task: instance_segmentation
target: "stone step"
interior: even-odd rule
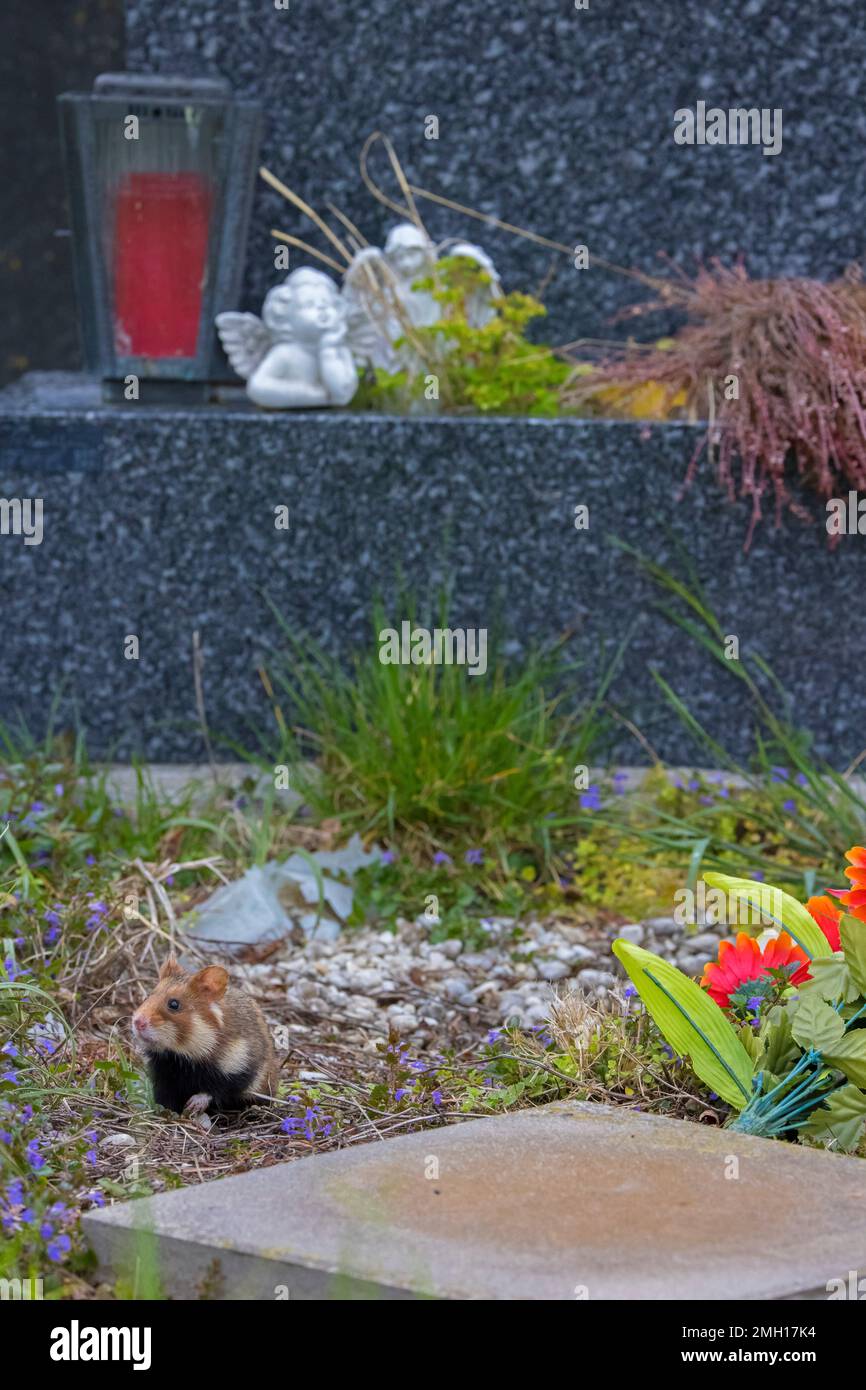
[[[626,1300],[827,1298],[829,1281],[866,1269],[866,1163],[857,1159],[602,1105],[570,1102],[467,1122],[278,1165],[89,1213],[83,1220],[104,1277],[128,1276],[154,1247],[164,1291],[177,1298],[276,1299]]]

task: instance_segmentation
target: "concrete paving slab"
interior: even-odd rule
[[[729,1133],[715,1128],[591,1104],[561,1103],[497,1118],[473,1121],[272,1167],[88,1213],[85,1229],[105,1275],[129,1274],[136,1258],[147,1258],[148,1232],[154,1233],[163,1285],[172,1296],[262,1299],[433,1298],[461,1300],[766,1299],[827,1296],[827,1280],[866,1270],[866,1161]]]

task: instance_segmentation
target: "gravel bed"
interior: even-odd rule
[[[363,928],[344,932],[335,940],[286,941],[268,961],[239,968],[262,1000],[282,1004],[273,1014],[299,1017],[296,1029],[306,1034],[322,1023],[345,1044],[373,1049],[392,1030],[418,1049],[445,1045],[450,1040],[511,1021],[526,1029],[545,1024],[554,992],[577,986],[593,997],[604,997],[623,976],[609,946],[620,935],[671,960],[689,975],[699,974],[705,962],[716,954],[723,929],[706,924],[688,931],[668,917],[610,927],[589,927],[553,920],[486,919],[487,941],[481,950],[458,939],[430,942],[431,925],[421,917],[414,922],[399,919],[394,932]]]

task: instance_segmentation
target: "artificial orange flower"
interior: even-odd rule
[[[850,849],[845,856],[851,866],[844,873],[852,882],[852,887],[847,890],[829,890],[844,906],[847,912],[861,920],[866,922],[866,848],[855,846]]]
[[[788,983],[799,984],[809,978],[809,958],[803,949],[795,944],[789,934],[783,931],[769,942],[762,951],[757,941],[744,932],[738,933],[735,945],[728,941],[720,942],[718,962],[709,962],[704,969],[701,985],[721,1008],[730,1007],[730,996],[749,980],[757,979],[774,969],[800,962],[796,971],[791,974]]]
[[[832,901],[827,895],[810,897],[806,904],[807,909],[827,939],[833,952],[841,950],[841,944],[839,922],[843,912]]]

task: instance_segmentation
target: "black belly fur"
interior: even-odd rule
[[[245,1108],[250,1102],[245,1097],[253,1081],[258,1067],[252,1066],[239,1073],[228,1076],[212,1063],[205,1061],[194,1061],[175,1053],[160,1052],[149,1055],[147,1066],[157,1104],[178,1113],[182,1112],[187,1102],[194,1094],[207,1093],[212,1097],[211,1110],[236,1110]]]

